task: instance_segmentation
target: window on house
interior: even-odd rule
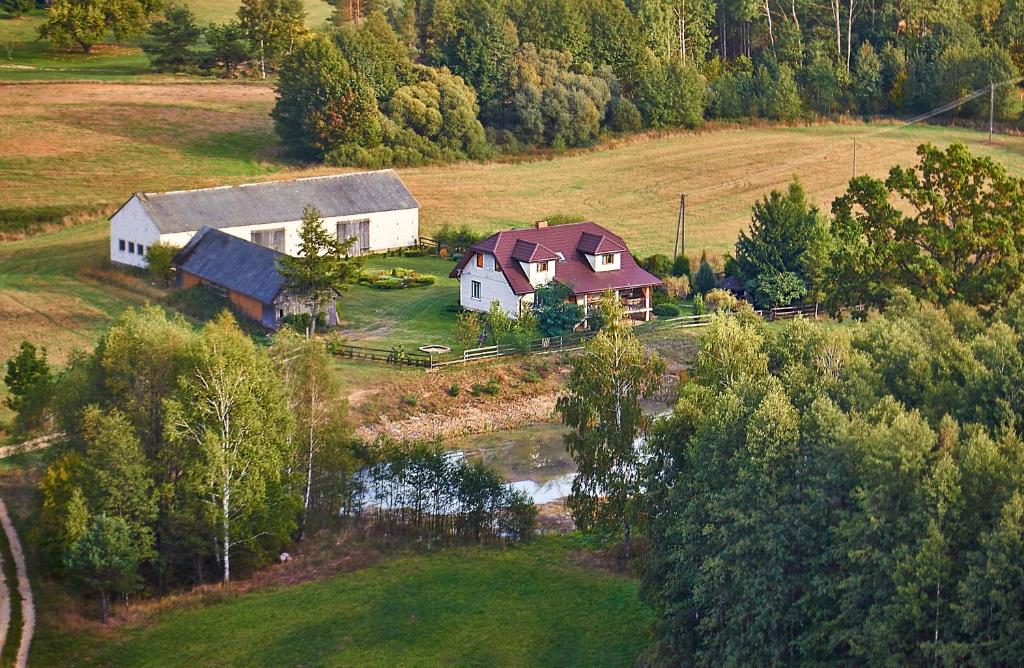
[[[138,255],[143,256],[145,255],[145,248],[142,244],[138,244],[137,247],[137,251]]]
[[[484,267],[484,258],[483,254],[478,253],[476,256],[476,265],[479,269]]]
[[[133,242],[128,242],[128,252],[132,254],[136,253],[135,252],[135,243]]]
[[[548,261],[538,262],[537,267],[539,272],[544,272],[548,271]]]
[[[126,249],[126,244],[125,240],[121,239],[120,239],[118,243],[118,245],[119,251],[124,252]]]
[[[256,244],[281,252],[285,252],[285,231],[282,227],[278,229],[260,230],[251,232],[251,241]]]
[[[602,264],[608,265],[609,264],[614,264],[614,254],[603,254],[602,257]]]
[[[471,296],[473,299],[480,300],[481,298],[481,282],[475,280],[471,282]]]

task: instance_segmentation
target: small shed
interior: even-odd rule
[[[184,289],[203,284],[225,298],[237,313],[270,329],[277,329],[285,316],[302,312],[301,306],[286,289],[286,282],[278,267],[279,260],[285,254],[210,227],[203,226],[174,258],[173,265],[177,272],[177,287]]]

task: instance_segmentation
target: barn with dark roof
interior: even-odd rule
[[[110,258],[116,264],[145,267],[148,247],[157,242],[183,247],[202,226],[211,227],[240,238],[291,255],[297,254],[300,242],[299,235],[304,209],[310,207],[318,210],[328,231],[340,238],[354,240],[349,251],[354,255],[379,252],[414,246],[419,243],[419,204],[393,169],[371,172],[331,175],[291,180],[158,193],[135,193],[110,219]]]
[[[620,236],[593,222],[549,226],[543,221],[530,228],[501,231],[470,247],[449,276],[460,280],[460,304],[470,310],[486,311],[496,301],[506,313],[516,318],[532,301],[536,287],[555,280],[572,288],[572,298],[583,307],[585,316],[600,295],[610,291],[620,296],[631,319],[645,321],[651,318],[651,289],[662,284],[661,280],[639,267]]]
[[[225,298],[235,312],[270,329],[277,329],[285,316],[302,312],[301,306],[287,290],[285,279],[279,271],[279,262],[284,254],[219,230],[203,226],[173,259],[179,289],[203,285]]]

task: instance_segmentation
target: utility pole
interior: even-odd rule
[[[994,83],[990,83],[990,108],[989,131],[988,142],[991,146],[993,139],[994,111]]]
[[[679,213],[678,215],[676,240],[673,257],[673,262],[677,258],[681,250],[685,255],[685,217],[686,195],[684,192],[680,197]]]

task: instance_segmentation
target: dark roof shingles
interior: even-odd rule
[[[639,267],[620,237],[592,221],[539,228],[525,228],[501,231],[471,247],[449,275],[455,279],[477,251],[494,255],[513,292],[518,295],[529,294],[534,290],[522,268],[514,259],[514,252],[520,241],[538,244],[555,253],[562,253],[565,259],[555,264],[555,280],[570,285],[577,294],[659,285],[661,280]],[[621,252],[620,269],[600,272],[594,270],[579,249],[583,235],[604,237],[606,252]]]
[[[218,230],[204,226],[175,257],[174,264],[179,269],[195,275],[204,280],[267,304],[272,303],[285,285],[285,280],[278,269],[278,261],[284,254]]]

